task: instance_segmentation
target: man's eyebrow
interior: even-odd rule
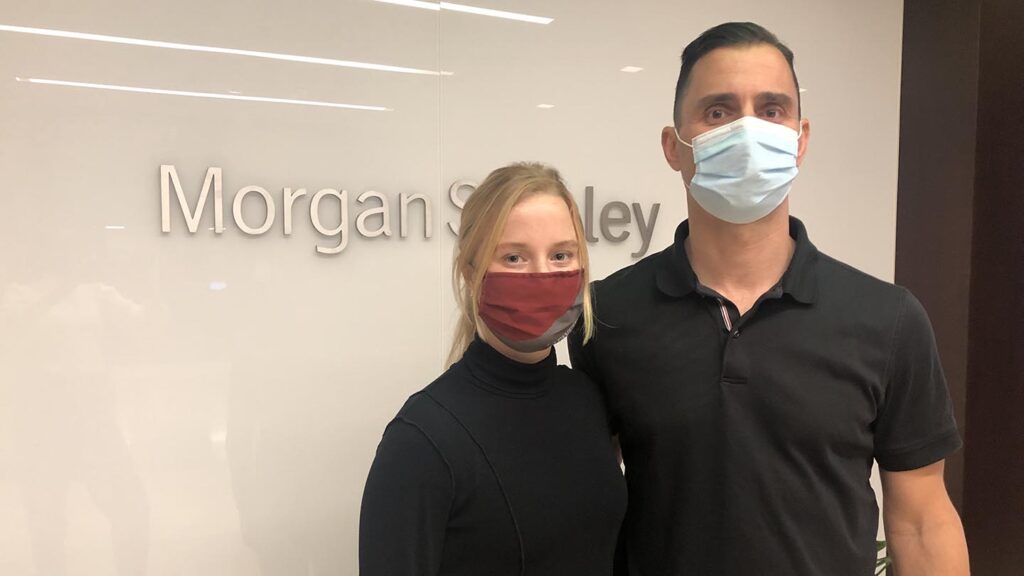
[[[697,101],[697,107],[702,108],[715,104],[724,103],[734,103],[738,102],[738,97],[733,93],[715,93],[704,96]]]
[[[757,100],[762,102],[779,103],[788,106],[793,105],[793,98],[786,93],[774,92],[763,92],[758,94]]]

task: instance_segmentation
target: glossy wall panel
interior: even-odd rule
[[[478,5],[553,18],[548,25],[360,0],[290,4],[226,2],[1,2],[0,46],[0,354],[0,574],[355,574],[358,508],[363,482],[381,431],[404,400],[441,372],[454,316],[449,266],[458,214],[451,186],[479,181],[493,168],[514,160],[541,160],[558,166],[591,216],[593,275],[596,279],[666,246],[685,211],[681,183],[663,162],[658,133],[669,120],[679,52],[700,31],[723,20],[751,18],[775,30],[794,50],[814,137],[792,201],[819,247],[877,276],[892,278],[899,90],[900,6],[889,2],[735,2],[711,6],[674,2],[480,1]],[[601,212],[610,202],[623,202],[631,222],[601,230]],[[117,41],[44,34],[38,29],[117,36]],[[125,38],[188,44],[189,50],[127,42]],[[352,62],[412,68],[403,72],[352,66]],[[205,184],[206,205],[188,230]],[[386,110],[341,109],[325,103],[380,107]],[[224,53],[212,47],[272,54]],[[219,184],[222,231],[216,216]]]
[[[299,573],[352,573],[361,484],[383,425],[405,397],[438,369],[440,355],[438,298],[440,243],[425,240],[421,203],[411,204],[406,239],[401,237],[396,213],[391,237],[363,238],[355,228],[359,194],[375,190],[394,205],[402,194],[425,194],[436,210],[439,203],[439,77],[2,32],[3,179],[4,231],[4,461],[0,500],[0,573],[53,573],[96,574],[216,574]],[[71,16],[72,5],[4,13],[10,24],[395,65],[437,71],[437,22],[384,11],[371,2],[290,7],[166,3],[162,6],[107,5]],[[169,233],[161,232],[161,165],[173,166],[193,210],[209,167],[221,169],[224,231],[216,234],[212,189],[196,233],[192,235],[169,183]],[[379,106],[389,111],[351,110],[308,105],[222,100],[17,82],[14,77]],[[318,254],[314,246],[337,247],[339,236],[318,234],[309,215],[312,196],[322,189],[347,190],[348,246],[336,255]],[[275,222],[264,234],[246,235],[232,216],[233,198],[248,185],[264,188],[274,204]],[[241,206],[245,223],[257,229],[266,218],[267,205],[258,192],[248,192]],[[340,215],[339,197],[326,194],[316,212],[324,229],[336,228]],[[308,191],[293,203],[291,234],[285,234],[285,188]],[[380,216],[369,216],[365,228],[380,229]]]

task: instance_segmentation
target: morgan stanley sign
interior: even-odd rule
[[[393,237],[396,230],[400,238],[410,237],[410,222],[422,222],[422,238],[431,239],[434,229],[432,200],[428,195],[400,193],[396,198],[371,190],[355,195],[346,190],[324,188],[312,193],[304,188],[283,188],[279,196],[258,185],[247,185],[238,189],[230,203],[233,224],[245,235],[262,235],[279,225],[286,237],[291,237],[296,219],[307,221],[325,240],[315,245],[316,253],[330,255],[342,253],[348,245],[353,224],[356,233],[365,238]],[[600,242],[600,237],[611,243],[622,243],[636,232],[640,241],[638,249],[630,255],[635,259],[644,256],[649,248],[660,207],[658,202],[645,209],[641,204],[610,200],[600,207],[595,229],[595,198],[593,186],[586,186],[582,206],[585,233],[588,243]],[[213,234],[225,233],[223,170],[218,167],[208,167],[199,193],[186,194],[175,165],[160,165],[161,231],[166,234],[171,234],[172,190],[190,234],[197,234],[211,191],[213,196]],[[461,211],[467,197],[476,187],[476,183],[459,179],[448,187],[448,200],[455,209]],[[242,211],[247,197],[265,207],[260,222],[250,214],[248,222]],[[457,221],[446,223],[453,234],[457,234],[458,225]],[[328,214],[330,222],[323,221]]]

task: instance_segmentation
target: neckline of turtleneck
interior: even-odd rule
[[[462,362],[473,377],[473,385],[492,393],[517,398],[529,398],[545,395],[549,388],[549,379],[558,364],[554,348],[545,359],[533,364],[523,363],[507,357],[482,340],[477,336],[464,353]]]

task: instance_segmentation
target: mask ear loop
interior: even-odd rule
[[[678,142],[682,143],[683,144],[692,149],[693,149],[693,145],[682,140],[678,133],[678,129],[675,127],[673,127],[673,131]]]
[[[678,133],[678,129],[675,127],[673,127],[673,131],[676,138],[678,142],[692,149],[693,149],[693,145],[682,140]],[[682,177],[684,187],[688,192],[690,187],[688,182]]]

